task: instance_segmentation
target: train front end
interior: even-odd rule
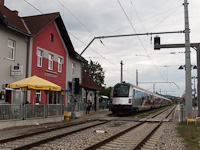
[[[131,97],[132,93],[131,94],[132,90],[130,90],[131,85],[128,83],[119,83],[115,85],[112,90],[111,94],[112,104],[111,103],[109,107],[110,109],[113,113],[114,114],[120,115],[127,114],[131,113],[132,107],[132,95]]]

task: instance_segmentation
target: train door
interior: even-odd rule
[[[133,87],[132,92],[132,107],[135,107],[136,106],[135,99],[135,89]]]

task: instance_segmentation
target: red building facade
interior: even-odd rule
[[[36,36],[33,38],[32,57],[32,61],[31,76],[36,75],[40,77],[56,84],[60,86],[64,89],[66,89],[66,56],[67,54],[59,34],[53,21],[50,25],[49,25],[42,31]],[[57,97],[59,96],[58,92],[50,92],[49,95],[48,102],[45,100],[46,96],[42,91],[40,99],[39,97],[39,102],[44,103],[61,103],[57,101]],[[32,97],[36,96],[41,94],[36,94],[36,92],[32,92]],[[38,65],[39,61],[41,61],[42,65]],[[41,59],[40,59],[38,55],[40,55],[39,53],[41,53]],[[52,66],[50,68],[50,64],[51,62]],[[62,69],[59,69],[59,62],[60,64],[60,68]],[[38,102],[37,98],[35,102]]]
[[[66,41],[66,34],[68,36],[67,32],[65,28],[59,13],[54,13],[50,14],[42,15],[26,17],[23,18],[28,26],[33,36],[30,42],[31,46],[31,69],[31,76],[35,75],[58,85],[64,90],[66,89],[66,76],[67,50],[67,40],[70,41],[69,37]],[[36,103],[49,104],[61,104],[62,97],[61,92],[41,91],[31,91],[31,96],[30,102],[34,104]]]

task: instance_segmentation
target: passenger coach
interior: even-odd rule
[[[115,114],[122,114],[133,113],[137,111],[140,111],[154,108],[159,107],[170,105],[172,102],[171,100],[157,94],[151,93],[153,92],[148,91],[136,86],[129,83],[117,83],[112,89],[111,96],[112,102],[113,103],[109,105],[110,110]]]

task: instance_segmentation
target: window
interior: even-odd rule
[[[48,68],[49,70],[53,70],[53,55],[51,54],[49,54],[49,63]]]
[[[128,97],[129,96],[129,92],[130,86],[127,84],[118,84],[114,86],[113,95],[113,97]]]
[[[38,67],[42,67],[42,61],[43,51],[42,51],[38,49],[37,52],[37,65]]]
[[[62,58],[60,57],[58,57],[58,72],[62,72]]]
[[[54,38],[53,34],[50,34],[50,41],[53,42]]]
[[[15,41],[8,39],[8,54],[7,58],[11,60],[14,60],[14,56],[15,46]]]
[[[90,99],[89,99],[92,103],[92,93],[90,93]]]
[[[36,91],[36,104],[39,104],[41,101],[41,91]]]
[[[75,74],[75,63],[72,63],[72,76],[76,75]]]

